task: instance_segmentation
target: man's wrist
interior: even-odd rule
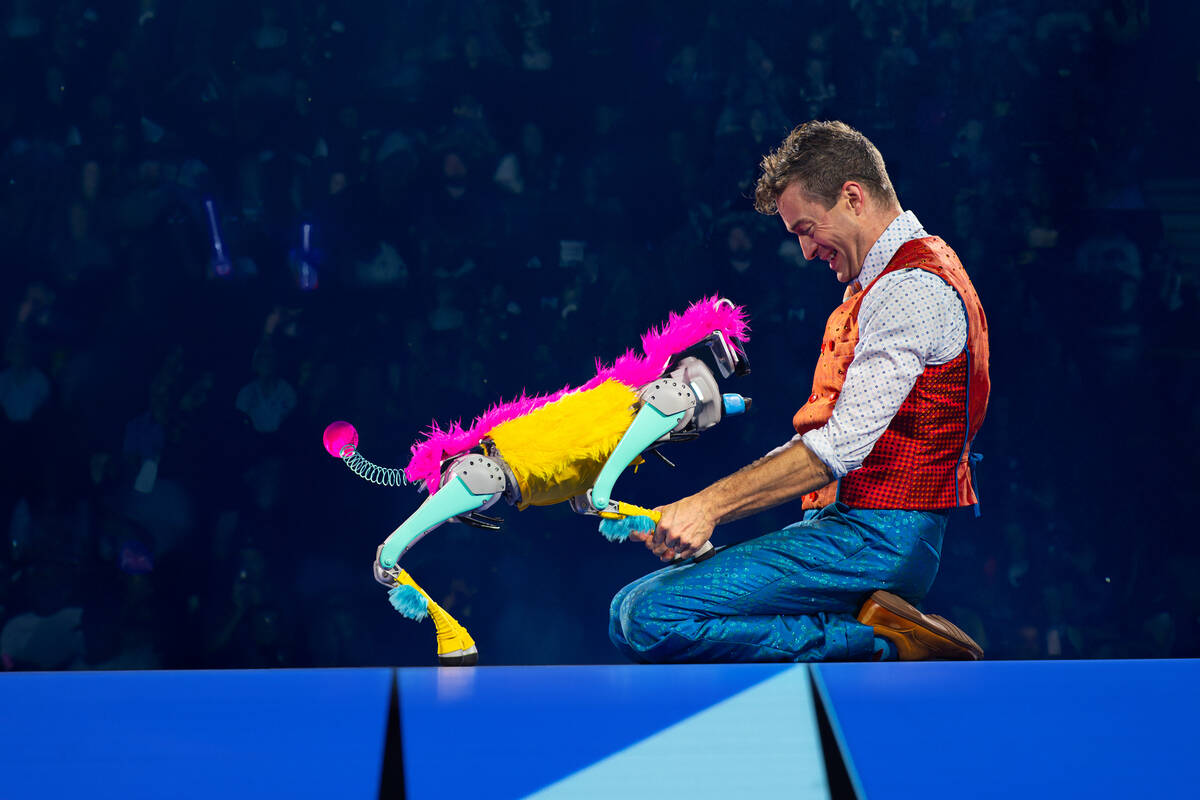
[[[699,508],[701,512],[713,527],[720,524],[723,511],[716,490],[718,485],[714,484],[693,495],[693,499]]]

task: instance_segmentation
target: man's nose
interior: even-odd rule
[[[813,260],[816,255],[817,249],[816,245],[810,238],[803,236],[799,236],[798,239],[804,256],[806,260]]]

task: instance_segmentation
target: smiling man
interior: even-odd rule
[[[810,395],[792,420],[797,436],[757,461],[701,491],[664,507],[657,531],[639,537],[660,558],[674,563],[623,588],[612,601],[609,636],[621,652],[636,661],[804,661],[858,659],[980,659],[982,648],[948,620],[916,609],[936,577],[949,510],[976,503],[969,447],[985,416],[989,388],[986,316],[958,256],[941,239],[928,235],[912,212],[903,212],[878,150],[864,135],[842,122],[811,122],[797,127],[777,149],[763,158],[755,205],[763,214],[777,214],[809,259],[824,259],[847,291],[827,323]],[[712,536],[714,527],[796,499],[803,499],[804,521],[721,550],[699,563],[688,558]]]

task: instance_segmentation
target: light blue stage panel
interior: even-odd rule
[[[378,793],[392,672],[387,669],[272,671],[11,673],[0,675],[0,795],[8,800],[70,796],[109,798],[374,798]]]
[[[409,800],[446,797],[447,793],[493,799],[533,796],[543,800],[555,798],[684,798],[691,799],[750,797],[829,798],[807,667],[787,665],[620,666],[400,670],[404,765]]]
[[[901,798],[932,798],[1193,797],[1200,796],[1193,765],[1198,751],[1195,723],[1200,717],[1200,661],[1121,661],[833,664],[815,666],[817,680],[861,800],[897,800]]]

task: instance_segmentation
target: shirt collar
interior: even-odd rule
[[[864,289],[879,276],[901,246],[911,240],[928,236],[913,212],[905,211],[894,220],[890,224],[875,242],[864,260],[863,266],[857,279]]]

